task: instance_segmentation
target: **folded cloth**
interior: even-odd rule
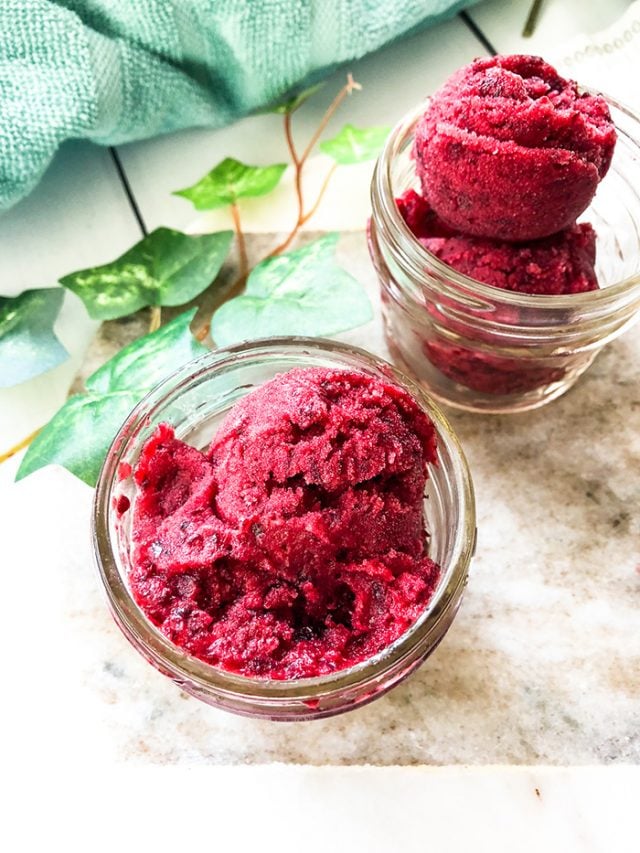
[[[452,14],[476,0],[0,0],[0,208],[8,207],[33,188],[59,145],[67,138],[86,138],[102,144],[116,144],[190,126],[221,126],[259,107],[276,101],[296,87],[318,79],[340,64],[359,58],[388,42]]]

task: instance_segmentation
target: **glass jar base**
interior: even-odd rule
[[[111,611],[123,634],[147,661],[186,692],[215,707],[255,718],[274,720],[306,720],[332,716],[363,705],[392,688],[426,660],[444,636],[462,598],[475,545],[475,517],[472,485],[462,450],[442,413],[418,386],[388,364],[362,350],[339,343],[307,338],[273,338],[210,352],[185,366],[161,383],[133,410],[110,448],[98,482],[94,506],[93,527],[94,554]],[[136,484],[132,475],[144,446],[159,424],[171,423],[178,438],[197,449],[208,445],[230,408],[253,389],[295,367],[355,371],[406,391],[433,423],[438,445],[438,464],[430,463],[423,504],[424,525],[429,531],[429,556],[442,568],[432,597],[412,624],[400,636],[364,660],[335,671],[311,677],[286,679],[253,677],[213,666],[176,644],[143,612],[131,588],[133,514],[127,511],[136,498]],[[127,498],[125,511],[119,512],[122,497]]]
[[[420,366],[413,364],[404,357],[391,332],[385,327],[385,339],[393,361],[397,367],[411,377],[437,402],[448,407],[463,411],[490,414],[505,414],[523,412],[539,408],[556,399],[566,393],[592,362],[595,355],[578,371],[570,371],[559,381],[544,385],[527,393],[503,394],[490,394],[468,388],[464,385],[449,378],[427,359],[422,357]]]

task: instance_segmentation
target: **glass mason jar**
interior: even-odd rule
[[[443,414],[420,389],[392,366],[361,350],[334,342],[301,338],[274,338],[210,352],[176,372],[157,387],[133,410],[112,444],[99,477],[93,511],[93,540],[95,557],[114,619],[130,642],[149,662],[194,696],[218,707],[247,715],[275,720],[293,720],[319,718],[342,712],[372,700],[402,680],[430,654],[444,636],[459,606],[475,544],[475,515],[472,482],[460,445]],[[402,637],[370,659],[350,668],[319,677],[287,681],[258,679],[226,672],[189,655],[166,638],[148,619],[132,598],[129,585],[131,514],[127,509],[134,500],[135,488],[131,474],[145,441],[161,422],[171,423],[178,437],[199,448],[208,446],[219,422],[236,401],[277,374],[304,365],[358,371],[399,386],[409,392],[433,421],[438,437],[439,463],[430,467],[424,503],[430,555],[443,568],[439,584],[425,612]]]
[[[381,284],[382,306],[387,341],[395,362],[416,379],[436,400],[461,409],[486,412],[512,412],[539,407],[564,393],[589,366],[603,346],[626,330],[638,317],[640,309],[640,119],[629,110],[606,97],[619,135],[612,164],[592,203],[580,220],[591,223],[597,234],[597,272],[601,290],[564,296],[529,295],[503,290],[479,282],[452,269],[426,250],[407,228],[394,200],[410,188],[420,189],[411,154],[415,126],[430,101],[423,102],[394,128],[378,161],[372,181],[372,214],[369,230],[369,249]]]

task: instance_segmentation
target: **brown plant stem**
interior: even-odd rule
[[[297,202],[297,221],[302,217],[304,209],[303,197],[301,180],[302,174],[302,169],[293,138],[292,133],[292,113],[287,113],[284,117],[284,128],[287,145],[295,170],[295,187]]]
[[[335,170],[335,163],[326,177],[316,201],[309,212],[305,212],[302,187],[302,176],[304,165],[330,120],[344,99],[353,92],[362,88],[353,78],[351,74],[347,74],[347,82],[336,96],[325,112],[316,130],[302,154],[298,155],[292,138],[291,113],[285,115],[285,135],[295,170],[295,187],[297,199],[297,216],[294,225],[286,238],[267,255],[265,259],[273,257],[285,251],[297,235],[300,228],[315,214],[324,195],[329,181]]]
[[[224,304],[242,293],[246,284],[248,273],[239,276],[228,289],[222,291],[212,306],[210,317]],[[194,334],[195,338],[202,342],[210,331],[211,325],[211,320],[209,320]],[[214,347],[216,346],[215,342],[212,337],[212,342]]]
[[[240,293],[244,288],[249,272],[248,257],[245,236],[242,227],[239,210],[236,202],[233,202],[230,207],[237,243],[239,265],[239,275],[230,287],[218,291],[217,297],[211,309],[211,315],[228,301]],[[194,334],[195,338],[202,342],[210,331],[211,321],[205,323]]]
[[[314,216],[318,209],[330,182],[337,168],[338,164],[334,162],[324,179],[317,197],[312,207],[306,212],[302,218],[300,225],[304,225]]]
[[[210,321],[206,321],[194,334],[194,336],[199,342],[203,342],[209,332],[211,324]]]
[[[275,256],[285,251],[296,236],[302,223],[302,218],[298,217],[294,226],[287,236],[284,241],[279,244],[262,259],[266,260]]]
[[[221,305],[243,292],[248,276],[247,272],[243,275],[240,275],[226,292],[222,301]]]
[[[152,333],[156,331],[160,328],[161,322],[161,306],[150,306],[150,318],[148,332]]]
[[[297,215],[294,225],[284,241],[269,253],[263,260],[276,256],[285,250],[295,238],[301,226],[315,215],[337,166],[335,162],[325,177],[315,202],[309,210],[305,212],[302,182],[303,167],[305,163],[331,118],[347,95],[362,88],[358,83],[354,81],[352,75],[348,74],[346,83],[326,110],[315,132],[301,155],[297,151],[293,137],[292,126],[292,113],[286,113],[284,117],[284,130],[286,142],[295,171],[294,181],[297,204]],[[239,275],[232,285],[219,296],[212,309],[212,314],[224,304],[240,294],[244,289],[249,273],[249,268],[245,237],[243,232],[237,203],[232,203],[230,209],[237,240],[239,260]],[[204,324],[194,335],[202,342],[210,331],[210,322]]]
[[[316,130],[300,158],[300,166],[304,164],[330,120],[346,96],[357,90],[361,90],[362,86],[354,80],[350,72],[347,76],[347,82],[338,93],[324,114]]]
[[[248,260],[245,236],[242,229],[239,210],[236,201],[230,205],[230,210],[236,235],[239,260],[240,278],[246,278],[248,273]]]
[[[41,431],[42,427],[37,429],[29,435],[20,441],[8,450],[0,455],[0,464],[1,464],[11,458],[21,450],[29,445]]]

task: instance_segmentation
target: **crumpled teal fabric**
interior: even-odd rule
[[[104,144],[116,144],[191,126],[221,126],[261,106],[278,100],[297,86],[321,76],[342,63],[358,58],[394,39],[455,13],[475,0],[0,0],[0,208],[7,208],[31,190],[64,139],[85,138]]]

